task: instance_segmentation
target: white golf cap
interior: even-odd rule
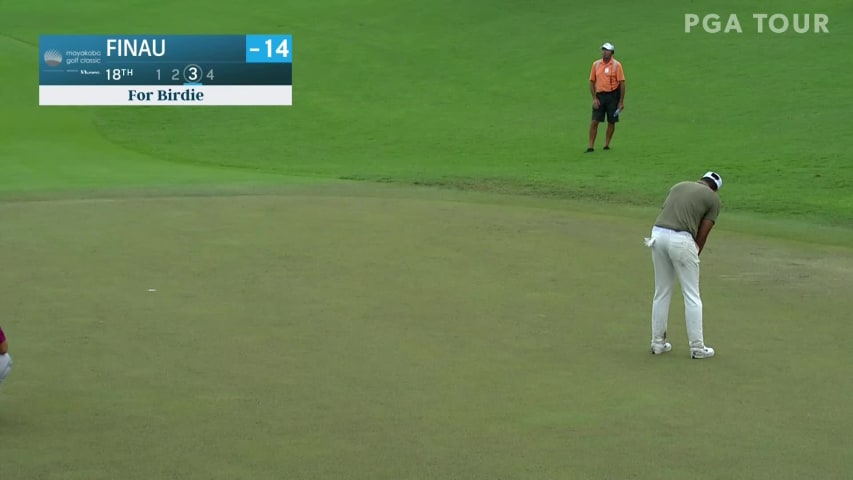
[[[607,42],[601,46],[602,51],[603,50],[608,50],[612,52],[615,52],[615,48],[611,43]]]
[[[712,171],[708,171],[710,172],[705,173],[702,178],[707,178],[713,181],[716,185],[718,190],[722,187],[723,183],[722,179],[720,175]]]

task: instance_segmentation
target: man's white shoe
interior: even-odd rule
[[[701,348],[691,348],[691,359],[699,359],[710,358],[715,355],[715,349],[706,346]]]
[[[671,351],[672,347],[671,343],[667,342],[662,343],[652,343],[650,352],[654,355],[659,355]]]

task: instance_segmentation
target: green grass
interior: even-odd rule
[[[0,289],[16,364],[0,397],[0,455],[9,478],[291,478],[295,479],[504,478],[550,479],[555,478],[844,478],[849,467],[849,356],[841,339],[852,334],[847,317],[853,257],[849,250],[813,249],[722,232],[705,254],[706,335],[720,349],[717,359],[696,363],[687,357],[683,321],[677,303],[669,329],[676,349],[660,359],[645,352],[650,262],[636,235],[648,222],[579,214],[545,202],[524,206],[435,199],[430,192],[387,196],[379,189],[354,186],[344,192],[294,186],[278,195],[28,202],[0,207],[6,225]]]
[[[843,59],[853,40],[853,8],[843,0],[746,6],[738,2],[611,2],[605,7],[573,2],[335,0],[218,4],[52,1],[0,5],[0,304],[16,367],[0,391],[0,462],[3,479],[281,478],[296,479],[814,478],[843,479],[853,464],[846,439],[853,423],[849,408],[849,285],[853,284],[853,170],[848,159],[853,123],[845,120],[853,69]],[[294,33],[294,106],[283,108],[38,108],[36,67],[38,33]],[[674,298],[670,330],[674,353],[656,359],[646,353],[652,267],[641,242],[668,186],[712,168],[724,175],[724,211],[702,258],[707,339],[720,355],[707,363],[688,360],[680,298]],[[589,117],[588,71],[602,41],[614,42],[628,77],[628,99],[611,151],[584,155]],[[752,12],[829,14],[830,35],[752,34]],[[744,34],[684,33],[684,13],[739,13]]]
[[[853,69],[828,57],[825,71],[815,52],[853,47],[849,20],[853,15],[847,2],[824,0],[809,7],[830,15],[830,34],[756,34],[750,17],[754,10],[733,2],[706,7],[663,1],[650,8],[623,1],[609,6],[606,26],[599,10],[551,2],[322,2],[289,2],[286,6],[260,1],[248,13],[237,7],[216,6],[202,14],[161,16],[155,7],[128,17],[120,14],[132,1],[104,7],[97,1],[50,5],[57,18],[86,18],[85,29],[46,25],[44,13],[24,3],[8,7],[2,21],[3,79],[2,159],[0,189],[92,183],[92,176],[103,177],[107,186],[164,180],[153,171],[140,178],[120,162],[161,165],[163,160],[178,164],[227,166],[236,171],[432,184],[649,205],[659,203],[661,191],[677,179],[692,178],[711,168],[722,172],[727,182],[724,197],[727,210],[793,217],[809,222],[848,225],[853,221],[853,170],[845,152],[853,125],[843,119]],[[297,38],[293,108],[93,108],[57,109],[36,107],[35,47],[39,31],[210,32],[289,31]],[[589,106],[586,76],[603,38],[613,41],[628,73],[628,105],[611,152],[584,156]],[[746,32],[742,34],[683,33],[686,12],[738,12]],[[228,177],[232,172],[196,169],[202,182]],[[774,4],[774,11],[800,13],[803,5],[791,1]],[[42,140],[59,136],[67,142]]]

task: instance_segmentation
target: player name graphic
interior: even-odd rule
[[[39,35],[39,105],[48,106],[263,106],[292,106],[293,58],[293,35],[280,33],[262,34],[202,35],[162,34],[126,35],[116,33],[107,35]]]
[[[107,56],[111,56],[154,57],[163,57],[166,53],[166,39],[145,39],[129,38],[121,39],[109,38],[107,41]]]

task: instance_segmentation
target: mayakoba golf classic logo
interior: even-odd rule
[[[62,64],[63,57],[61,52],[55,49],[49,49],[44,52],[43,58],[45,63],[49,66],[54,67],[58,66]]]
[[[817,13],[795,13],[791,14],[779,13],[752,13],[742,24],[741,17],[734,13],[721,15],[716,13],[699,14],[691,13],[685,13],[684,18],[685,33],[701,32],[706,33],[743,33],[745,24],[748,32],[781,34],[791,32],[800,34],[813,33],[829,33],[829,18],[827,14]]]

